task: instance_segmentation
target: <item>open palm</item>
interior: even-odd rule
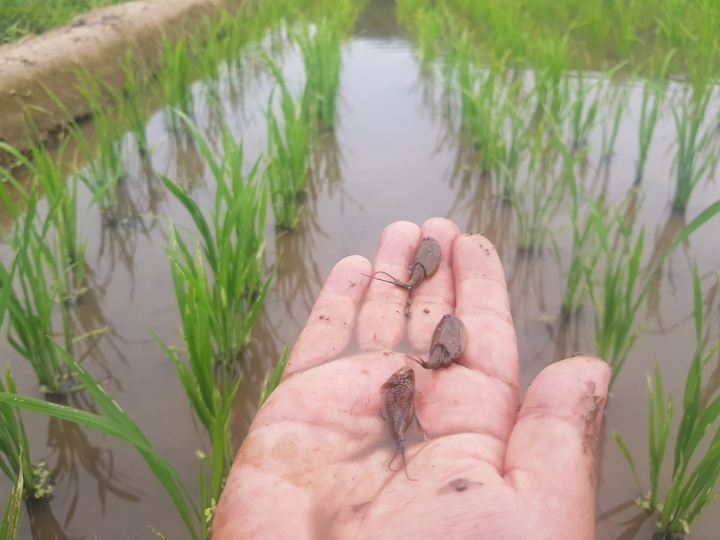
[[[593,539],[596,482],[594,452],[610,374],[605,362],[582,356],[552,364],[538,376],[528,390],[520,409],[518,352],[502,267],[492,244],[482,235],[461,235],[450,220],[431,219],[420,228],[404,221],[392,224],[382,233],[373,268],[364,257],[346,257],[331,271],[289,359],[283,381],[259,411],[236,458],[215,517],[213,539],[433,538],[544,539]],[[416,374],[416,413],[430,439],[425,442],[414,425],[407,435],[406,451],[408,479],[399,458],[388,468],[397,446],[380,414],[381,387],[394,371],[407,364]],[[435,325],[445,313],[455,313],[467,327],[466,351],[447,369],[425,370],[408,355],[426,356]],[[406,315],[407,290],[363,276],[379,269],[404,280],[415,249],[423,236],[434,236],[443,247],[440,270],[410,293],[412,302]]]

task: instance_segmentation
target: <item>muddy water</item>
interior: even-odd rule
[[[390,221],[407,220],[420,224],[433,215],[453,218],[463,231],[485,232],[495,243],[505,266],[520,349],[522,389],[547,364],[578,351],[593,353],[593,315],[587,308],[565,326],[557,322],[563,285],[550,246],[532,255],[518,255],[514,209],[489,196],[490,187],[463,155],[463,145],[443,118],[439,83],[420,73],[409,41],[392,22],[387,5],[381,2],[362,14],[357,34],[345,48],[338,127],[335,134],[324,137],[314,155],[310,190],[297,229],[276,239],[272,222],[267,227],[268,265],[277,264],[277,275],[245,358],[247,366],[233,416],[233,441],[239,445],[256,410],[262,380],[286,343],[296,340],[326,274],[341,257],[356,253],[372,258],[379,234]],[[197,148],[184,136],[167,133],[160,111],[148,122],[148,137],[154,147],[149,166],[140,164],[128,136],[127,163],[131,173],[120,189],[121,225],[105,228],[96,208],[81,213],[81,229],[88,239],[89,292],[80,309],[86,329],[107,325],[111,330],[85,347],[85,364],[148,435],[153,445],[177,467],[192,492],[197,492],[197,450],[208,444],[196,426],[172,365],[150,338],[150,328],[168,343],[180,345],[179,319],[165,250],[168,218],[192,231],[187,214],[162,187],[158,174],[177,179],[205,204],[213,199],[213,181]],[[611,436],[613,429],[622,433],[638,464],[640,479],[647,479],[647,418],[645,374],[659,361],[667,388],[679,399],[694,346],[690,271],[695,260],[702,274],[710,341],[720,338],[720,301],[712,272],[720,267],[717,233],[720,221],[716,219],[697,232],[664,266],[662,277],[650,296],[646,326],[615,385],[601,436],[597,534],[598,539],[652,538],[655,525],[632,502],[638,494],[627,467]],[[150,524],[171,539],[187,536],[168,497],[133,448],[106,435],[25,412],[34,461],[46,460],[57,483],[52,501],[28,505],[19,538],[151,538]],[[718,185],[701,180],[684,219],[669,211],[674,133],[671,113],[662,111],[642,186],[644,200],[639,219],[646,227],[646,260],[679,228],[720,196]],[[271,86],[266,76],[249,68],[243,75],[229,70],[220,88],[221,114],[209,107],[200,83],[194,86],[196,121],[209,140],[218,135],[221,118],[245,141],[247,158],[253,159],[266,148],[263,109]],[[603,188],[616,203],[633,182],[641,88],[631,90],[631,111],[623,119],[614,157],[607,171],[598,171],[600,130],[593,132],[581,182],[596,193]],[[23,392],[40,397],[31,372],[3,340],[2,350]],[[565,209],[549,220],[564,258],[569,257],[572,241]],[[714,506],[692,527],[695,539],[716,539],[720,518],[712,515]],[[291,88],[300,89],[302,67],[296,52],[289,48],[282,54]],[[81,394],[68,397],[69,405],[94,410]],[[713,359],[707,369],[719,379],[720,360]],[[10,486],[0,477],[0,500],[5,501]],[[80,207],[86,208],[91,196],[82,189]]]

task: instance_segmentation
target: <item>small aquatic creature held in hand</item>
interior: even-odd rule
[[[416,287],[422,283],[426,278],[431,276],[438,270],[440,263],[442,250],[439,242],[435,239],[429,236],[423,238],[415,253],[410,266],[410,279],[406,282],[401,281],[386,272],[380,271],[369,277],[390,283],[409,289]],[[385,280],[374,276],[379,273],[388,275],[393,280]]]
[[[386,415],[382,412],[383,405],[381,405],[381,416],[388,421],[391,434],[398,444],[396,450],[388,465],[389,470],[397,472],[390,467],[399,452],[401,454],[406,477],[410,480],[418,480],[409,477],[404,453],[406,432],[412,423],[413,419],[417,421],[420,430],[426,439],[427,437],[421,426],[414,409],[415,387],[415,375],[412,368],[406,366],[399,369],[383,384],[382,389],[386,391],[383,401]]]
[[[418,361],[424,368],[431,369],[435,369],[449,367],[453,360],[457,359],[462,353],[464,349],[466,340],[466,331],[463,322],[457,317],[446,313],[436,327],[433,334],[428,362]]]

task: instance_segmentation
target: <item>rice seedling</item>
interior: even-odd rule
[[[643,286],[638,280],[644,245],[644,228],[636,234],[634,230],[635,222],[626,223],[619,209],[591,207],[591,218],[597,236],[604,265],[602,284],[595,283],[593,268],[585,268],[586,285],[595,310],[595,336],[596,354],[607,361],[613,369],[611,386],[619,374],[641,330],[635,319],[653,281],[646,279]],[[648,271],[649,275],[654,274],[670,254],[696,230],[720,212],[720,200],[708,207],[683,228],[665,252],[652,262],[652,266]],[[613,235],[617,240],[617,245],[611,245],[610,239]]]
[[[135,67],[136,61],[133,55],[132,46],[127,50],[125,62],[122,67],[125,74],[125,82],[122,96],[115,91],[115,98],[118,103],[124,103],[124,109],[141,158],[145,159],[149,156],[150,150],[146,130],[146,125],[150,112],[148,97],[150,87],[147,80],[137,76]],[[113,90],[112,85],[107,88]]]
[[[687,377],[684,391],[682,416],[676,434],[671,479],[663,500],[660,490],[660,477],[670,435],[674,406],[672,394],[665,398],[659,365],[655,363],[653,379],[648,374],[649,450],[649,469],[650,490],[646,496],[638,498],[637,504],[651,511],[660,511],[659,528],[670,533],[689,533],[691,526],[710,502],[718,496],[713,491],[720,473],[720,426],[716,430],[704,455],[693,459],[697,449],[720,414],[720,395],[704,405],[701,401],[703,369],[720,345],[720,341],[704,352],[703,341],[703,314],[702,295],[697,267],[693,271],[693,293],[696,346]],[[619,433],[614,431],[613,435],[627,460],[639,490],[643,492],[636,468],[630,452]]]
[[[592,219],[590,219],[590,210],[582,221],[580,208],[581,200],[581,194],[578,189],[578,183],[574,171],[577,159],[564,144],[560,143],[559,148],[563,158],[564,174],[570,195],[569,206],[569,212],[572,231],[572,248],[570,260],[567,271],[565,285],[561,302],[561,314],[564,321],[568,320],[573,312],[582,304],[584,289],[583,290],[585,272],[596,265],[599,253],[596,246]],[[603,198],[599,197],[589,203],[590,207],[600,212],[603,205]],[[554,242],[554,249],[559,270],[562,276],[562,266],[559,246]]]
[[[79,173],[80,178],[93,194],[93,203],[98,203],[102,212],[111,212],[117,204],[116,188],[118,183],[127,175],[123,159],[123,136],[126,130],[119,120],[125,116],[122,110],[115,111],[109,108],[102,89],[90,73],[85,73],[80,76],[82,82],[79,89],[91,108],[95,133],[96,148],[91,148],[90,143],[77,125],[73,123],[69,128],[71,134],[80,147],[88,163]],[[121,100],[119,106],[124,105]]]
[[[495,158],[495,178],[504,197],[508,199],[512,190],[512,186],[517,180],[523,155],[527,151],[528,141],[526,134],[525,115],[526,111],[521,109],[523,104],[514,104],[508,103],[507,110],[507,118],[506,122],[509,126],[498,150],[498,154]]]
[[[420,63],[422,72],[428,72],[430,68],[431,63],[437,59],[443,44],[441,38],[444,37],[444,20],[442,14],[436,10],[422,7],[413,14],[413,25],[416,35],[417,44],[416,47],[416,54]]]
[[[53,311],[57,292],[47,278],[46,271],[54,269],[57,276],[57,268],[47,268],[56,261],[50,249],[45,243],[49,219],[45,221],[44,229],[38,232],[35,225],[37,210],[37,190],[34,190],[28,200],[28,209],[26,215],[17,226],[11,243],[16,253],[10,270],[0,263],[0,282],[3,288],[3,294],[9,294],[8,304],[9,318],[7,334],[8,341],[15,350],[30,362],[43,392],[56,392],[61,390],[61,383],[67,379],[67,373],[63,370],[54,341]],[[62,309],[63,334],[65,347],[72,348],[68,310]],[[18,294],[14,290],[13,270],[17,282]]]
[[[207,531],[202,525],[202,517],[194,504],[187,488],[172,464],[156,451],[145,435],[130,417],[90,374],[66,351],[57,346],[57,351],[70,370],[107,416],[100,415],[63,405],[52,403],[26,396],[0,390],[0,403],[40,413],[95,429],[122,439],[135,447],[170,496],[183,522],[194,540],[207,538]]]
[[[600,82],[596,83],[588,87],[584,76],[581,72],[577,72],[575,77],[574,98],[570,106],[569,117],[571,144],[572,149],[576,152],[587,146],[589,135],[595,124],[599,103],[600,89]]]
[[[48,224],[55,231],[59,252],[59,263],[65,269],[66,284],[65,289],[68,294],[73,290],[73,283],[81,282],[84,273],[85,243],[79,239],[77,223],[77,179],[74,177],[68,180],[64,178],[59,164],[63,161],[65,145],[64,140],[57,151],[58,157],[53,159],[44,146],[36,146],[32,148],[29,156],[24,155],[11,146],[0,142],[0,149],[13,156],[18,164],[22,166],[28,171],[44,194],[48,207],[52,210]],[[10,172],[0,167],[0,178],[4,178],[27,201],[30,197],[28,191],[18,183]],[[0,194],[15,221],[20,218],[20,214],[9,199],[3,185],[0,189]],[[74,279],[70,280],[71,275]]]
[[[631,56],[634,48],[639,40],[637,34],[638,29],[637,20],[643,5],[639,0],[614,0],[612,4],[612,10],[615,15],[613,18],[615,35],[615,41],[619,58],[627,58]]]
[[[29,446],[24,424],[19,412],[10,405],[3,402],[0,406],[0,417],[2,421],[0,425],[0,471],[12,481],[24,474],[27,477],[32,477],[32,464],[30,460]],[[0,392],[18,393],[9,367],[5,365],[5,384],[0,380]]]
[[[699,95],[694,91],[690,102],[684,99],[679,108],[673,108],[673,116],[677,137],[677,152],[674,164],[676,176],[675,194],[672,203],[673,212],[683,213],[687,207],[693,190],[704,174],[709,169],[712,157],[705,153],[708,147],[712,133],[711,129],[703,129],[708,105],[714,93],[714,86],[708,85]]]
[[[670,63],[675,53],[672,49],[665,58],[655,77],[644,79],[643,94],[640,111],[638,142],[638,156],[635,163],[635,186],[640,185],[643,176],[650,145],[659,115],[659,110],[665,98],[666,88],[663,83],[667,78]]]
[[[0,456],[0,470],[12,481],[19,481],[23,494],[35,498],[41,498],[53,493],[53,487],[50,483],[50,474],[45,463],[41,462],[36,465],[31,464],[28,438],[20,412],[13,406],[7,403],[0,403]],[[5,384],[0,380],[0,391],[9,394],[17,394],[17,389],[9,367],[5,368]]]
[[[639,124],[638,145],[638,155],[635,162],[635,176],[634,185],[640,185],[643,177],[650,145],[659,114],[659,108],[663,100],[664,91],[659,87],[647,79],[643,87],[643,95],[641,105]]]
[[[15,480],[8,500],[2,521],[0,523],[0,540],[15,540],[19,526],[19,520],[22,506],[24,486],[22,475],[18,475]]]
[[[198,64],[200,71],[200,77],[207,93],[214,99],[219,98],[219,85],[220,73],[219,69],[223,56],[222,40],[224,37],[219,30],[223,22],[222,13],[219,22],[207,16],[203,17],[203,31],[198,33],[192,38],[189,46],[196,58],[203,58]]]
[[[181,272],[187,283],[193,282],[198,289],[204,287],[203,293],[213,314],[209,327],[214,343],[212,357],[226,367],[233,364],[240,350],[249,339],[252,326],[262,308],[271,278],[263,280],[264,230],[267,195],[258,173],[259,161],[245,174],[242,144],[234,140],[227,128],[222,133],[223,157],[218,160],[200,133],[188,117],[178,112],[178,116],[184,120],[211,171],[216,181],[215,199],[210,220],[206,219],[199,205],[182,186],[163,176],[163,183],[189,213],[199,233],[202,252],[211,272],[206,278],[203,269],[180,236],[175,235],[175,242],[169,249],[174,271]],[[186,294],[181,294],[181,282],[176,280],[176,291],[179,299]]]
[[[166,127],[174,132],[178,129],[177,118],[175,114],[176,108],[187,114],[192,114],[194,107],[194,101],[191,89],[193,77],[187,43],[182,38],[173,43],[166,35],[162,37],[163,50],[163,58],[158,78],[161,82],[160,87],[163,99],[169,104],[164,110],[164,115],[166,122]]]
[[[565,117],[569,90],[568,79],[564,77],[567,60],[569,44],[569,38],[567,34],[561,38],[551,34],[544,38],[538,49],[538,57],[533,61],[534,89],[539,109],[555,124],[562,125]]]
[[[268,132],[268,154],[266,162],[265,174],[270,190],[271,200],[276,221],[276,227],[280,230],[291,230],[298,222],[298,198],[305,193],[308,168],[308,140],[310,132],[305,106],[306,100],[295,101],[286,85],[279,67],[268,59],[280,89],[281,97],[282,127],[274,112],[275,92],[271,92],[266,113]]]
[[[201,506],[206,508],[219,498],[225,478],[229,472],[233,457],[229,421],[233,402],[241,379],[231,380],[229,368],[221,371],[220,389],[215,382],[213,335],[212,329],[216,312],[203,268],[201,248],[197,246],[194,265],[190,267],[183,263],[184,255],[173,226],[171,225],[168,250],[171,261],[172,274],[181,315],[183,333],[188,359],[189,367],[182,362],[175,351],[171,349],[154,334],[154,338],[176,367],[179,379],[196,415],[206,429],[212,448],[209,458],[204,452],[201,457],[210,467],[210,486],[208,491],[202,467],[201,470]]]
[[[339,18],[326,16],[317,21],[313,32],[308,21],[303,19],[300,30],[294,33],[294,38],[300,48],[306,73],[306,84],[303,98],[305,113],[309,115],[317,115],[318,127],[333,130],[336,124],[337,102],[340,81],[342,30]],[[315,125],[314,119],[308,117],[307,122]],[[277,79],[278,77],[277,69],[273,68]]]
[[[546,140],[544,129],[537,129],[528,144],[530,155],[526,165],[522,183],[516,181],[511,183],[508,198],[514,209],[517,231],[517,249],[520,254],[532,254],[543,248],[548,231],[549,219],[559,207],[562,201],[566,182],[565,173],[558,170],[557,161],[558,153],[556,147],[558,143],[554,139]]]
[[[465,116],[466,125],[470,136],[479,153],[481,173],[486,175],[490,174],[496,162],[502,159],[504,139],[503,130],[503,122],[507,113],[507,93],[512,90],[506,88],[500,71],[494,68],[490,68],[483,73],[478,74],[477,89],[470,97],[475,115],[470,118]]]
[[[601,125],[602,134],[601,139],[600,163],[609,165],[613,155],[621,121],[623,116],[627,109],[630,92],[629,88],[622,87],[617,89],[607,101],[605,113],[601,115],[606,118],[612,118],[612,122],[603,121]]]

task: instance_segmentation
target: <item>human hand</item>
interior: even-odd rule
[[[242,539],[388,538],[593,539],[596,484],[594,455],[611,369],[597,358],[577,357],[552,364],[543,370],[528,389],[520,410],[518,352],[502,267],[492,244],[482,235],[462,235],[449,220],[431,219],[420,228],[407,222],[397,222],[384,229],[372,267],[363,257],[353,256],[340,261],[331,272],[292,351],[282,381],[257,414],[234,463],[217,510],[213,526],[213,540]],[[406,448],[408,479],[396,460],[393,473],[387,466],[397,446],[380,414],[381,386],[400,366],[412,366],[416,376],[416,414],[431,438],[424,442],[415,425],[408,433]],[[447,369],[425,370],[410,359],[403,351],[427,356],[433,329],[443,314],[455,312],[468,329],[465,352]],[[442,246],[442,263],[437,273],[412,291],[408,319],[405,314],[408,290],[363,276],[379,269],[402,279],[421,237],[435,237]]]

